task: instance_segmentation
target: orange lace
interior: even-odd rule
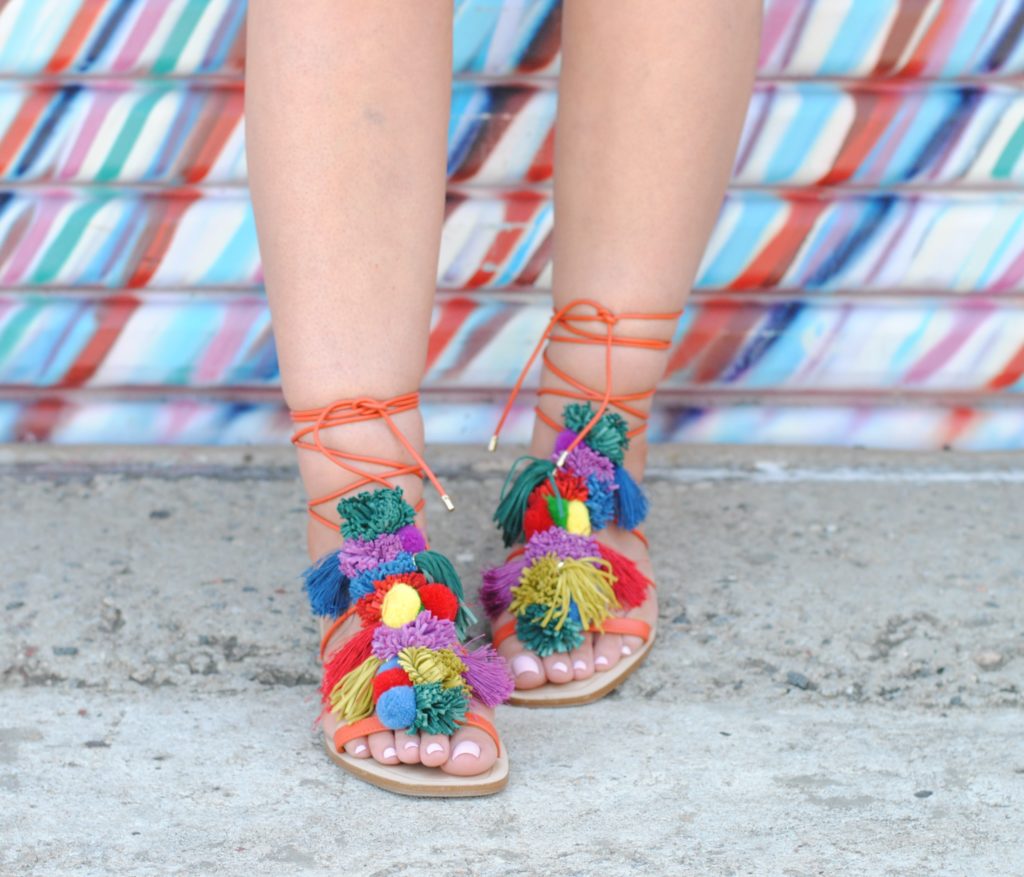
[[[651,398],[657,389],[627,394],[612,393],[614,347],[627,347],[666,351],[672,343],[668,340],[630,337],[614,334],[615,325],[624,320],[677,320],[683,312],[661,313],[625,313],[617,315],[596,301],[578,298],[555,311],[511,391],[488,447],[493,452],[497,447],[499,434],[534,362],[543,349],[542,363],[550,372],[575,389],[542,388],[537,391],[538,397],[548,394],[583,401],[599,403],[594,415],[558,458],[557,465],[561,467],[572,450],[576,447],[610,407],[639,419],[640,423],[627,434],[632,437],[646,431],[648,414],[632,404]],[[606,351],[604,390],[596,390],[574,378],[553,364],[544,346],[546,342],[565,342],[605,346]],[[542,411],[539,404],[535,408],[536,416],[557,432],[564,427]],[[604,324],[604,332],[590,330],[586,324],[595,322]],[[559,328],[568,334],[561,335],[553,334]],[[584,308],[589,310],[578,314]]]
[[[315,507],[337,500],[344,495],[372,484],[391,487],[390,479],[406,475],[415,475],[429,479],[449,511],[455,510],[452,501],[437,478],[416,449],[404,436],[392,419],[392,416],[417,409],[420,395],[415,392],[385,400],[364,397],[348,400],[339,400],[321,408],[295,411],[291,411],[291,419],[297,424],[308,424],[297,429],[291,440],[297,449],[318,452],[340,468],[358,476],[358,480],[337,491],[310,500],[307,505],[309,516],[336,532],[339,526],[319,513]],[[415,460],[415,464],[408,464],[384,458],[351,453],[327,447],[321,442],[320,430],[378,419],[384,420],[394,435]],[[379,471],[371,471],[358,464],[380,467]],[[424,507],[422,498],[416,506],[417,512]]]

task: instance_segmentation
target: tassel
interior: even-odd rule
[[[306,591],[314,614],[337,619],[346,609],[349,601],[348,580],[342,573],[339,564],[338,551],[333,551],[323,556],[303,573]]]
[[[559,628],[552,625],[545,626],[543,619],[549,607],[539,604],[531,604],[525,608],[523,614],[519,615],[516,622],[516,635],[523,646],[543,658],[558,652],[568,652],[582,645],[584,641],[582,626],[578,620],[571,617],[564,619],[564,624]]]
[[[642,524],[648,514],[648,501],[642,489],[635,481],[626,469],[620,465],[615,468],[615,481],[618,488],[615,492],[616,516],[616,523],[624,529],[631,530]]]
[[[324,667],[324,674],[321,686],[321,693],[324,703],[328,702],[334,688],[344,677],[362,664],[371,654],[373,634],[373,628],[362,628],[334,652],[327,660]]]
[[[603,544],[599,546],[601,555],[609,564],[615,578],[614,591],[617,599],[625,607],[634,608],[641,605],[645,600],[651,583],[649,579],[641,573],[634,561],[611,548]]]
[[[414,561],[417,567],[431,581],[447,586],[457,597],[459,604],[459,609],[455,621],[457,631],[460,638],[464,637],[469,627],[477,620],[465,601],[463,586],[459,577],[453,566],[446,556],[431,550],[418,552],[414,557]]]
[[[356,668],[342,678],[330,695],[331,711],[336,717],[351,723],[370,716],[374,710],[373,693],[373,680],[381,665],[380,660],[371,655]]]
[[[592,529],[597,530],[604,528],[615,519],[616,511],[616,503],[612,484],[592,474],[587,479],[588,494],[585,501],[588,512]]]
[[[520,615],[531,605],[538,604],[548,608],[542,617],[535,622],[545,627],[553,623],[556,630],[560,630],[569,618],[573,602],[578,608],[581,626],[585,629],[602,622],[608,615],[610,605],[618,605],[612,586],[613,578],[607,561],[600,557],[582,558],[560,558],[552,553],[538,559],[524,570],[519,584],[512,592],[513,598],[509,608],[512,613]]]
[[[466,667],[465,676],[473,697],[485,706],[493,708],[508,700],[514,688],[514,681],[509,671],[507,663],[494,648],[487,644],[471,650],[462,646],[457,647],[455,651]]]
[[[523,539],[523,520],[530,496],[535,489],[546,480],[550,481],[553,490],[557,493],[553,475],[556,468],[554,462],[526,456],[520,458],[513,465],[503,486],[499,503],[493,517],[494,521],[502,532],[505,547],[509,547]],[[515,473],[516,467],[523,460],[530,461],[516,477]]]
[[[438,683],[414,685],[416,700],[416,717],[409,729],[409,733],[420,731],[430,734],[438,734],[451,735],[464,720],[469,704],[469,699],[463,687],[445,688]]]
[[[483,574],[483,583],[480,590],[480,599],[484,609],[488,616],[493,619],[508,608],[512,598],[511,590],[519,583],[520,576],[527,564],[526,559],[521,555],[500,566],[486,570]]]

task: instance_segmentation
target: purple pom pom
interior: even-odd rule
[[[576,437],[577,433],[566,428],[557,435],[555,441],[553,458],[557,458],[572,442]]]
[[[451,620],[437,618],[427,611],[421,611],[413,620],[398,628],[392,628],[382,625],[374,631],[372,641],[372,653],[382,661],[387,661],[396,656],[403,648],[417,646],[437,650],[449,648],[458,641],[455,625]]]
[[[396,534],[401,541],[402,548],[411,554],[415,554],[422,551],[426,550],[426,541],[421,531],[414,525],[406,525],[398,530]]]
[[[472,650],[460,645],[455,651],[467,667],[464,675],[471,689],[473,697],[487,707],[495,707],[504,702],[509,698],[514,688],[514,682],[504,658],[491,646],[483,646]]]
[[[369,540],[359,539],[349,539],[344,542],[338,554],[340,570],[349,578],[356,578],[359,574],[373,569],[384,562],[392,560],[403,550],[401,539],[394,533],[386,533]]]
[[[555,526],[545,530],[534,533],[527,543],[524,555],[528,564],[548,554],[554,554],[561,558],[573,558],[600,557],[600,548],[596,541],[588,537],[570,533]]]
[[[592,449],[585,443],[581,443],[572,450],[567,457],[565,464],[567,470],[585,480],[591,475],[603,481],[614,481],[615,475],[615,465],[610,459]]]
[[[504,564],[484,571],[483,576],[483,583],[480,590],[481,603],[488,616],[493,619],[506,610],[511,601],[511,591],[519,582],[521,574],[527,563],[526,559],[521,555]]]

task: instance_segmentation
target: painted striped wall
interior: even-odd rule
[[[1024,439],[1024,0],[767,0],[760,70],[730,190],[677,336],[653,428],[661,440],[854,444],[896,447],[1020,448]],[[278,395],[278,376],[246,183],[242,84],[245,6],[244,0],[9,0],[0,4],[0,440],[175,442],[277,442],[289,431]],[[431,439],[484,442],[498,407],[547,315],[552,219],[550,189],[560,10],[553,0],[456,1],[455,70],[449,152],[450,184],[425,393]],[[508,431],[523,438],[529,417],[521,410]]]

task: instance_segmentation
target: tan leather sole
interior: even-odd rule
[[[371,758],[358,758],[336,750],[331,739],[325,733],[324,738],[325,747],[331,759],[347,772],[366,782],[383,789],[402,795],[424,797],[467,797],[491,795],[504,789],[508,785],[509,763],[504,745],[496,762],[489,770],[477,776],[459,777],[447,774],[439,769],[417,764],[384,765]]]
[[[644,662],[654,644],[656,637],[656,631],[652,630],[650,638],[633,654],[620,660],[612,669],[605,672],[596,672],[590,678],[560,684],[554,683],[547,683],[535,689],[523,690],[515,690],[508,703],[512,705],[533,708],[564,707],[584,705],[600,699],[616,688]]]

